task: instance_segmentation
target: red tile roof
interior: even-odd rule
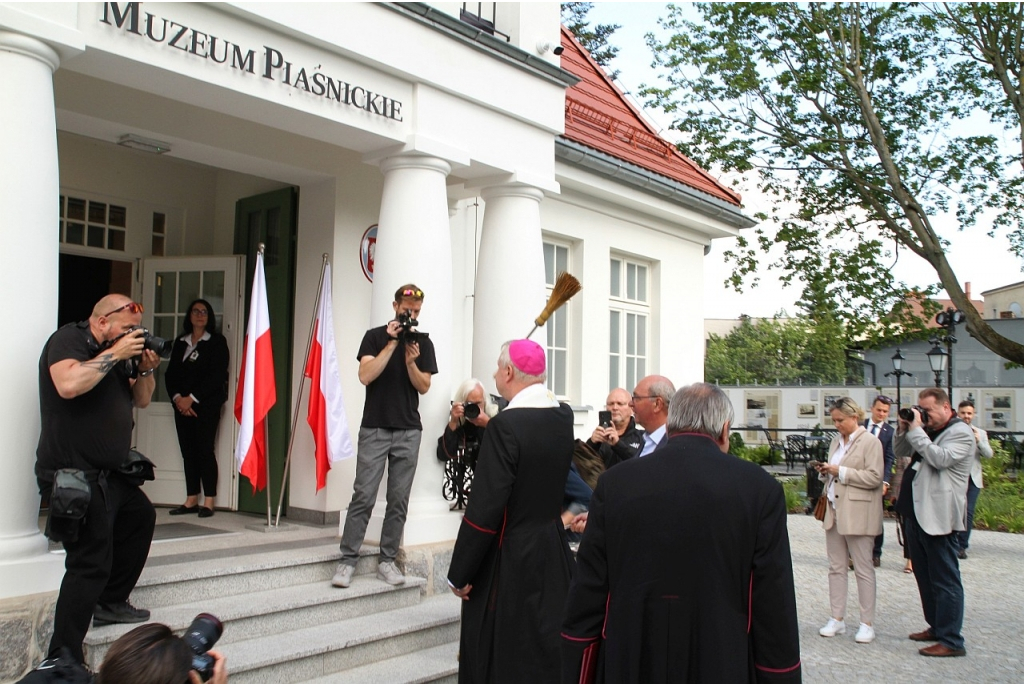
[[[671,179],[733,205],[740,206],[740,195],[724,186],[707,172],[679,152],[674,145],[662,139],[569,31],[561,26],[561,44],[564,50],[561,56],[561,66],[581,80],[566,92],[564,137],[571,140],[647,170]]]

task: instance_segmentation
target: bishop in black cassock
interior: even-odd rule
[[[558,404],[543,386],[544,349],[530,341],[515,341],[503,348],[496,379],[499,392],[510,401],[508,407],[489,422],[480,450],[472,493],[455,546],[447,580],[457,595],[465,599],[461,625],[459,682],[558,682],[560,675],[560,631],[573,562],[560,516],[564,490],[574,446],[572,409]],[[541,379],[527,383],[523,379]]]

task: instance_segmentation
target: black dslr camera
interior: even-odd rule
[[[480,406],[478,404],[469,402],[461,402],[464,412],[464,416],[467,420],[476,418],[480,416],[481,410]],[[453,407],[455,403],[454,401],[450,403]]]
[[[430,334],[415,330],[419,322],[407,312],[403,312],[398,315],[397,319],[399,326],[397,337],[400,342],[411,343],[418,343]]]
[[[928,423],[928,412],[918,405],[914,405],[913,408],[906,407],[899,409],[898,414],[899,418],[909,422],[914,421],[914,414],[912,409],[916,409],[921,417],[922,423]]]
[[[195,618],[182,637],[182,639],[193,652],[191,668],[197,671],[204,682],[208,681],[213,677],[214,658],[207,653],[222,635],[223,629],[223,624],[218,618],[208,613],[200,613]]]
[[[170,357],[173,347],[173,341],[164,339],[154,335],[147,329],[141,326],[134,326],[112,340],[108,341],[102,345],[102,349],[107,349],[111,347],[119,340],[125,336],[137,330],[143,331],[142,338],[144,342],[144,348],[152,351],[162,358],[166,359]]]

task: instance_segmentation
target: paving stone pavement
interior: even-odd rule
[[[969,559],[959,562],[965,590],[964,634],[968,656],[959,658],[932,658],[920,656],[916,651],[925,644],[910,641],[907,636],[926,627],[914,577],[902,572],[904,563],[893,520],[885,519],[885,539],[881,567],[877,569],[876,641],[864,646],[853,641],[859,621],[855,576],[850,571],[845,635],[822,639],[817,631],[829,618],[827,567],[824,534],[820,523],[805,515],[790,515],[788,525],[794,564],[804,683],[1024,683],[1024,536],[977,530],[971,533]]]

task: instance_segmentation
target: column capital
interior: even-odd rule
[[[60,59],[56,51],[41,40],[22,34],[0,30],[0,50],[34,58],[45,64],[50,68],[51,72],[56,71],[60,64]]]
[[[544,197],[544,193],[539,189],[535,187],[527,185],[514,183],[489,186],[481,189],[481,197],[486,201],[500,197],[518,197],[526,199],[531,199],[539,203]]]
[[[397,169],[421,169],[439,172],[446,177],[451,173],[451,165],[446,161],[436,157],[414,154],[402,154],[388,157],[380,161],[380,169],[384,174]]]

